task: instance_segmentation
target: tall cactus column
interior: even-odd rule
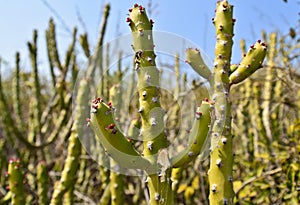
[[[235,19],[232,18],[233,11],[233,7],[225,0],[217,3],[216,13],[213,21],[216,31],[217,42],[215,49],[214,72],[213,86],[212,84],[213,90],[214,111],[211,144],[211,156],[210,167],[208,174],[210,185],[210,192],[209,199],[211,205],[218,204],[232,204],[234,195],[232,180],[233,153],[232,150],[231,119],[231,105],[229,97],[230,89],[231,85],[240,83],[261,67],[263,61],[265,57],[267,48],[265,44],[259,40],[253,45],[251,47],[238,66],[231,66],[230,64],[232,45],[233,30]]]
[[[214,108],[215,119],[212,130],[211,149],[211,158],[210,167],[208,174],[210,185],[210,192],[209,199],[211,205],[218,204],[228,204],[232,201],[234,194],[232,183],[232,167],[233,163],[232,150],[231,121],[230,111],[231,107],[228,95],[230,87],[229,81],[230,63],[231,55],[234,19],[232,19],[233,10],[233,6],[226,1],[222,1],[217,3],[216,13],[213,21],[216,31],[216,36],[217,40],[215,50],[214,70],[213,99],[215,103]]]
[[[130,16],[127,20],[132,31],[133,44],[133,48],[135,52],[135,59],[136,69],[138,76],[139,107],[139,111],[142,121],[142,125],[140,133],[142,137],[144,146],[143,155],[149,160],[151,164],[156,165],[158,158],[159,150],[167,147],[168,143],[164,133],[163,111],[160,105],[159,98],[160,94],[159,83],[159,72],[156,66],[152,30],[153,21],[148,19],[145,9],[140,5],[135,4],[133,8],[129,9],[130,13]],[[170,175],[170,171],[166,169],[166,173],[160,177],[157,173],[150,173],[148,176],[148,185],[150,193],[150,204],[171,204],[172,198],[172,193]]]

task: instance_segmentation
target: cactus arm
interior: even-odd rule
[[[17,115],[17,120],[16,118],[17,123],[21,129],[25,127],[24,123],[22,119],[22,109],[20,97],[20,54],[21,53],[17,52],[15,57],[16,59],[16,67],[15,71],[14,86],[14,97],[13,106],[15,111]]]
[[[69,66],[71,61],[71,58],[75,48],[76,38],[77,33],[77,29],[76,26],[73,30],[73,38],[71,44],[70,44],[68,49],[66,53],[64,67],[64,72],[67,72]]]
[[[63,68],[61,64],[57,47],[57,44],[55,30],[55,25],[53,19],[50,19],[49,23],[49,27],[47,31],[48,36],[49,40],[49,47],[48,51],[52,62],[52,65],[54,65],[62,72],[63,72]]]
[[[115,124],[113,113],[113,107],[106,104],[100,100],[95,99],[92,105],[91,114],[90,125],[94,131],[102,145],[105,147],[106,151],[110,154],[112,158],[116,161],[122,166],[128,168],[136,168],[149,167],[149,162],[145,159],[137,152],[133,146],[125,137]]]
[[[194,70],[195,71],[202,77],[208,80],[210,79],[211,74],[212,74],[210,70],[204,62],[199,49],[194,49],[190,48],[186,50],[186,61]]]
[[[231,84],[236,84],[241,82],[247,78],[263,65],[262,64],[262,63],[266,55],[266,52],[267,48],[265,44],[259,41],[252,46],[251,47],[246,55],[242,60],[240,64],[234,72],[233,71],[229,77],[230,83]]]
[[[85,33],[79,36],[79,42],[83,50],[86,57],[89,58],[90,56],[90,48],[88,38],[87,33]]]
[[[232,147],[231,124],[231,104],[228,97],[230,85],[229,82],[230,63],[231,55],[234,19],[232,19],[233,10],[233,6],[228,3],[227,0],[222,1],[218,1],[216,9],[215,17],[213,21],[215,27],[217,40],[215,48],[214,73],[213,94],[213,100],[215,101],[213,118],[214,118],[212,129],[210,161],[210,168],[208,172],[208,177],[210,185],[210,189],[209,200],[211,205],[224,204],[232,204],[234,195],[232,180],[232,168],[233,164]]]
[[[37,30],[34,30],[33,35],[33,42],[28,42],[28,48],[30,53],[30,57],[33,70],[32,75],[33,75],[34,83],[33,90],[34,94],[33,105],[35,108],[33,112],[34,126],[33,124],[34,128],[35,135],[39,136],[40,138],[41,131],[41,127],[42,127],[40,119],[41,119],[42,112],[41,109],[41,103],[40,84],[38,76],[37,54],[37,36],[38,38]],[[35,139],[38,140],[42,140],[40,139]]]
[[[210,106],[211,106],[209,102],[203,101],[201,106],[197,108],[197,111],[195,115],[196,119],[191,131],[190,131],[188,143],[188,148],[181,152],[177,155],[172,158],[171,159],[171,163],[172,167],[176,167],[177,168],[183,166],[188,163],[196,159],[196,157],[200,154],[201,150],[209,131],[209,126],[211,121],[210,112]]]
[[[11,197],[12,204],[25,205],[25,194],[24,190],[23,179],[24,179],[22,171],[22,167],[21,163],[19,159],[10,159],[8,167],[8,171],[9,187],[12,194],[12,199]]]
[[[109,3],[105,5],[103,12],[103,16],[100,28],[100,35],[97,44],[95,54],[96,58],[97,57],[96,61],[96,65],[99,66],[100,78],[100,86],[99,93],[98,94],[102,96],[104,95],[104,79],[103,60],[103,44],[104,36],[106,29],[107,25],[107,21],[110,11],[110,5]],[[107,95],[106,97],[108,97]]]
[[[37,177],[38,195],[38,204],[43,205],[48,205],[49,203],[48,197],[48,193],[49,177],[48,172],[45,161],[42,161],[38,163],[37,168]]]

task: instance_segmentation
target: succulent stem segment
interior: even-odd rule
[[[140,5],[135,4],[133,8],[129,10],[130,14],[127,20],[132,32],[133,44],[133,48],[135,52],[135,61],[138,78],[139,106],[139,112],[142,120],[142,124],[140,134],[142,137],[144,148],[143,153],[145,158],[149,160],[151,164],[155,166],[158,165],[158,156],[160,150],[167,147],[168,143],[164,131],[164,124],[163,120],[164,112],[161,107],[159,99],[160,95],[159,82],[159,72],[156,66],[152,31],[153,21],[148,19],[145,8]],[[173,198],[172,193],[169,166],[162,169],[162,175],[152,173],[148,175],[148,185],[150,193],[150,204],[172,204]]]
[[[12,196],[11,201],[12,199],[12,204],[21,205],[25,204],[25,195],[23,181],[24,177],[23,176],[22,169],[22,165],[19,159],[10,159],[8,167],[8,173],[7,171],[9,182],[9,186],[11,193],[12,191]]]
[[[232,201],[234,194],[232,183],[232,167],[233,163],[232,148],[231,123],[231,111],[228,93],[230,88],[229,79],[231,52],[233,41],[232,42],[233,32],[233,28],[234,22],[232,18],[233,10],[233,6],[231,5],[225,0],[217,3],[215,18],[213,20],[216,31],[216,36],[217,40],[215,49],[214,72],[213,97],[215,102],[214,119],[212,130],[211,145],[211,151],[210,168],[208,172],[208,176],[210,184],[210,191],[209,200],[211,205],[220,204],[232,204]]]
[[[210,112],[210,108],[212,105],[211,103],[206,101],[202,101],[202,106],[198,107],[196,112],[195,115],[196,121],[195,119],[194,124],[190,132],[189,137],[188,144],[188,148],[184,150],[177,155],[172,158],[171,161],[172,166],[175,168],[183,166],[194,160],[200,154],[201,150],[206,138],[209,131],[209,126],[211,121]]]
[[[251,47],[249,51],[238,66],[231,66],[230,64],[233,39],[233,29],[235,21],[232,17],[233,13],[233,6],[229,4],[227,0],[217,2],[215,17],[213,21],[216,31],[217,40],[215,49],[214,72],[213,86],[214,113],[213,117],[214,119],[212,128],[210,168],[208,172],[208,176],[210,184],[210,189],[209,200],[211,205],[220,204],[232,204],[234,195],[233,187],[232,183],[233,179],[232,175],[233,157],[231,127],[231,103],[229,97],[230,86],[233,84],[239,83],[248,77],[260,67],[264,59],[266,52],[266,45],[259,41]]]
[[[251,46],[248,52],[239,65],[231,74],[229,77],[230,83],[231,84],[236,84],[241,82],[247,78],[258,69],[260,68],[265,57],[267,48],[266,45],[259,40],[255,44]]]
[[[196,49],[190,48],[186,50],[186,61],[194,70],[195,71],[202,77],[208,80],[210,79],[211,74],[212,74],[210,70],[204,62],[203,58],[202,57],[199,49]]]

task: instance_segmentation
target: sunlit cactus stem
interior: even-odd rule
[[[9,186],[11,193],[12,191],[11,203],[14,205],[25,205],[26,202],[24,184],[24,178],[22,168],[23,170],[22,165],[19,159],[10,159],[8,167],[8,171],[7,173],[9,182]]]
[[[48,193],[49,177],[47,167],[45,161],[42,161],[38,163],[37,168],[37,176],[38,192],[38,196],[39,204],[42,205],[48,205],[49,203]]]
[[[139,107],[139,112],[142,120],[142,124],[140,133],[142,138],[144,147],[143,154],[153,165],[157,165],[157,159],[160,149],[168,147],[168,142],[165,136],[163,118],[164,112],[161,108],[159,98],[160,94],[159,83],[159,72],[156,66],[152,31],[153,21],[148,19],[145,8],[140,5],[135,4],[133,8],[129,10],[130,12],[127,22],[128,22],[132,32],[133,46],[135,53],[135,58],[136,70],[138,77]],[[170,171],[165,170],[165,176],[159,177],[156,173],[148,175],[148,184],[150,195],[150,204],[172,204],[173,199],[171,186]]]
[[[230,86],[241,82],[247,78],[261,66],[266,53],[266,45],[260,41],[253,45],[238,66],[231,66],[230,62],[233,42],[233,30],[235,19],[232,18],[233,14],[233,6],[229,4],[227,0],[222,1],[218,1],[216,9],[215,18],[213,18],[213,23],[215,27],[217,40],[215,48],[214,73],[213,86],[214,115],[213,118],[214,118],[212,130],[210,168],[208,172],[208,176],[210,185],[210,189],[209,200],[211,205],[220,204],[233,204],[234,191],[233,190],[233,175],[232,177],[233,163],[232,138],[231,131],[231,104],[229,96],[230,92]]]

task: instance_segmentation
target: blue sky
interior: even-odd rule
[[[26,42],[32,39],[32,33],[33,29],[37,29],[39,33],[39,62],[46,65],[45,29],[47,28],[49,18],[53,17],[56,22],[60,53],[63,54],[71,40],[71,35],[68,31],[68,29],[72,30],[74,26],[77,26],[80,34],[86,30],[89,34],[89,39],[92,45],[95,45],[101,20],[101,13],[103,5],[109,1],[111,4],[111,11],[108,24],[108,31],[105,38],[106,41],[112,40],[120,34],[127,34],[129,29],[125,20],[127,16],[128,10],[134,3],[142,4],[146,7],[149,0],[133,1],[111,0],[112,1],[96,0],[30,0],[22,1],[12,0],[8,1],[0,0],[2,4],[0,11],[1,16],[0,21],[1,32],[0,45],[0,56],[12,66],[14,65],[14,55],[16,51],[21,51],[22,65],[27,66],[29,59],[26,44]],[[152,0],[152,4],[157,6],[152,16],[155,22],[154,29],[156,30],[170,32],[188,39],[198,45],[212,58],[215,44],[215,31],[210,19],[214,16],[215,5],[216,1],[207,0],[173,1],[164,1]],[[238,43],[241,38],[245,39],[248,46],[261,37],[262,28],[268,32],[276,31],[284,34],[288,33],[289,28],[296,25],[299,18],[300,4],[300,0],[289,0],[287,4],[280,0],[230,0],[229,2],[234,5],[234,16],[237,20],[235,30],[233,57],[233,62],[238,63],[240,55]],[[56,13],[50,10],[43,2],[48,2]],[[78,18],[78,11],[85,25],[83,27]]]

